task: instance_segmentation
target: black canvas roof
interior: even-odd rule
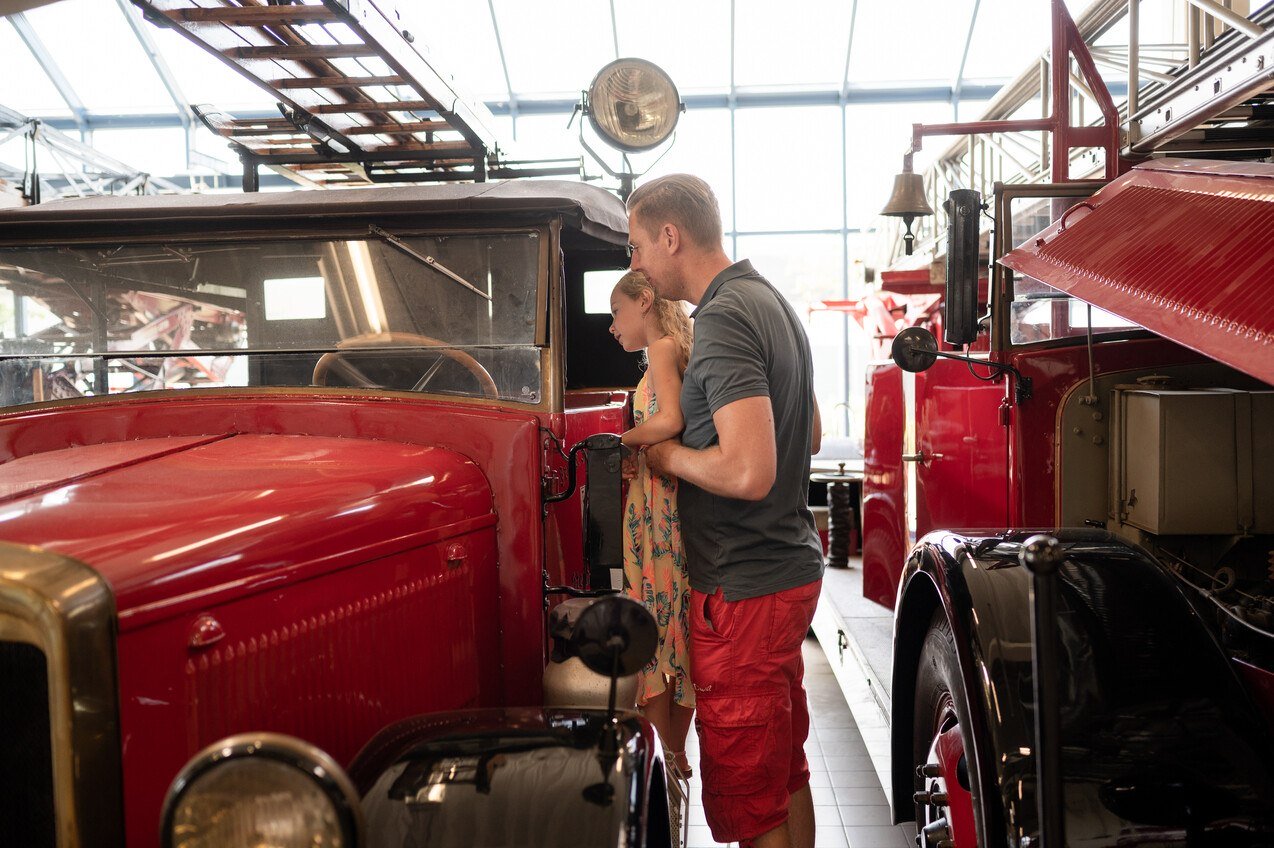
[[[145,228],[147,222],[171,230],[174,225],[213,221],[284,220],[295,221],[344,218],[369,214],[426,218],[435,216],[462,217],[503,213],[561,214],[578,229],[604,241],[621,244],[627,243],[627,219],[624,204],[614,195],[598,187],[570,181],[526,180],[483,183],[236,194],[102,197],[56,201],[29,207],[0,210],[0,241],[8,242],[82,224],[89,230],[105,224],[112,230]]]

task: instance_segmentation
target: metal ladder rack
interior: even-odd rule
[[[272,167],[310,186],[437,180],[485,180],[490,175],[509,176],[519,173],[510,163],[501,164],[492,116],[483,104],[464,96],[414,43],[415,39],[387,0],[132,0],[152,22],[173,28],[272,94],[280,106],[279,119],[239,120],[210,106],[193,107],[207,128],[228,140],[244,164],[244,190],[256,190],[259,166]],[[537,168],[534,173],[576,174],[580,167]]]

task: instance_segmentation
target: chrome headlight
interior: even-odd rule
[[[334,760],[318,748],[287,735],[262,733],[231,736],[204,749],[183,768],[169,789],[162,814],[161,842],[167,848],[356,848],[361,824],[356,793],[348,777]]]
[[[588,116],[595,131],[614,147],[624,151],[637,152],[648,150],[662,143],[674,130],[683,107],[677,90],[670,77],[656,65],[643,59],[628,58],[613,61],[600,70],[587,90]]]

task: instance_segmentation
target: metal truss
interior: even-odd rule
[[[116,194],[151,194],[183,191],[179,185],[161,178],[157,178],[106,155],[44,123],[0,105],[0,146],[20,143],[24,145],[25,171],[0,164],[0,181],[15,187],[29,203],[34,203],[53,198]]]
[[[1075,22],[1094,63],[1126,74],[1127,83],[1106,86],[1116,99],[1120,126],[1120,168],[1149,156],[1191,154],[1243,158],[1268,157],[1274,150],[1274,3],[1249,16],[1249,0],[1171,0],[1188,24],[1180,42],[1147,43],[1140,36],[1141,0],[1096,0]],[[1028,183],[1101,178],[1108,157],[1095,148],[1075,148],[1059,162],[1047,131],[987,133],[962,139],[945,150],[924,172],[925,190],[936,215],[919,222],[917,243],[932,247],[947,227],[941,201],[955,188],[974,188],[986,196],[995,183]],[[981,121],[1020,119],[1033,102],[1046,116],[1050,110],[1050,56],[1046,54],[1009,84],[988,104]],[[1099,95],[1068,61],[1066,95],[1071,101],[1074,126],[1084,128],[1099,118]],[[885,228],[880,255],[891,260],[903,255],[902,230],[895,218]],[[1113,43],[1105,36],[1126,20],[1130,37]]]

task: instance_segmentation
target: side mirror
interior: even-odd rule
[[[979,225],[982,208],[980,193],[969,189],[958,189],[951,192],[943,206],[948,216],[944,336],[949,345],[960,346],[971,344],[978,336]]]
[[[926,370],[936,362],[938,346],[937,341],[932,332],[922,327],[910,327],[901,331],[895,336],[891,348],[891,358],[902,370],[914,373]]]

